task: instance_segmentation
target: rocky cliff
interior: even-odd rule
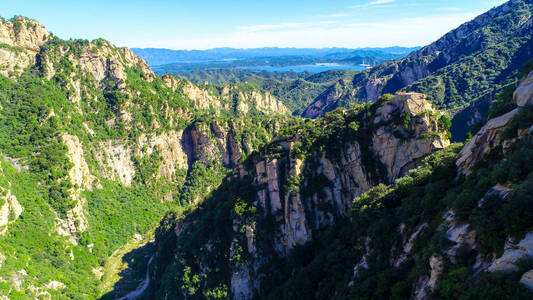
[[[310,125],[291,128],[286,136],[257,153],[249,157],[245,163],[236,167],[227,184],[232,194],[221,192],[220,198],[206,199],[207,206],[214,201],[234,207],[230,213],[232,217],[230,223],[216,224],[200,224],[201,211],[210,209],[206,207],[182,220],[177,220],[168,232],[160,233],[161,252],[154,257],[157,264],[153,280],[156,286],[162,284],[167,276],[177,276],[171,274],[177,265],[188,266],[195,275],[208,280],[198,285],[208,284],[216,269],[222,268],[227,276],[218,283],[228,282],[229,291],[234,299],[249,299],[264,293],[264,280],[277,272],[271,265],[290,256],[296,247],[301,247],[313,241],[316,234],[350,215],[352,199],[360,195],[379,182],[390,183],[421,163],[424,157],[450,144],[440,121],[441,116],[422,94],[401,94],[371,106],[364,106],[351,110],[338,110]],[[187,297],[188,290],[167,286],[162,290],[155,290],[156,297]],[[184,249],[179,246],[189,240],[191,235],[198,238],[193,242],[208,251],[196,258],[189,257],[198,249]],[[204,226],[227,226],[200,238],[195,232],[205,230]],[[174,249],[163,241],[178,239],[178,248]],[[226,256],[229,260],[217,263],[211,259]],[[171,258],[169,252],[178,254],[180,259]],[[200,288],[190,295],[207,290]],[[225,215],[217,209],[213,214]]]
[[[140,166],[138,162],[153,156],[162,157],[154,172],[155,178],[175,183],[183,182],[184,178],[195,162],[200,161],[206,165],[213,163],[221,163],[227,167],[235,165],[243,154],[249,153],[260,143],[266,142],[272,134],[269,126],[279,126],[281,119],[263,120],[228,119],[233,116],[287,115],[287,110],[282,103],[269,94],[250,87],[234,86],[197,86],[169,75],[159,78],[152,72],[146,63],[126,48],[118,48],[105,40],[85,41],[79,40],[63,41],[47,32],[45,28],[36,21],[20,17],[0,21],[0,65],[3,65],[2,74],[16,80],[29,69],[58,86],[59,92],[65,94],[69,104],[55,110],[51,108],[42,122],[47,122],[51,119],[74,118],[82,121],[80,128],[71,128],[71,134],[62,134],[62,141],[68,148],[68,158],[74,165],[69,174],[71,184],[76,187],[69,192],[72,206],[82,200],[81,193],[102,187],[95,178],[99,177],[118,182],[128,187],[138,180]],[[69,211],[69,220],[58,220],[59,232],[65,235],[83,231],[87,226],[82,203]],[[227,116],[216,121],[212,115],[203,121],[194,120],[197,116],[210,113]],[[258,131],[257,135],[242,133],[252,129]],[[133,134],[116,133],[135,128]],[[143,111],[143,117],[139,118],[139,111]],[[268,123],[265,129],[257,128]],[[87,139],[94,141],[88,144]]]
[[[296,297],[354,299],[397,298],[405,299],[498,298],[531,299],[532,221],[533,125],[531,85],[533,73],[522,80],[514,93],[513,102],[518,108],[489,120],[466,145],[450,145],[442,128],[447,122],[421,94],[412,93],[381,97],[375,105],[361,105],[349,110],[338,109],[314,121],[308,121],[281,132],[279,140],[269,145],[236,167],[223,185],[196,210],[184,215],[171,214],[164,219],[156,235],[156,251],[148,297],[202,298],[217,295],[234,299],[290,299]]]

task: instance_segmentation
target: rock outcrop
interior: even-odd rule
[[[5,234],[8,229],[8,225],[14,222],[19,218],[22,213],[24,209],[21,205],[17,200],[16,196],[11,194],[11,189],[6,190],[2,188],[1,190],[5,195],[3,200],[4,204],[0,208],[0,235]]]
[[[414,299],[418,300],[427,299],[427,297],[435,288],[438,279],[442,272],[444,268],[443,257],[435,253],[430,259],[430,264],[429,262],[430,270],[430,276],[420,279],[417,283],[416,288],[414,294]]]
[[[268,92],[259,90],[247,84],[220,86],[201,86],[193,84],[186,80],[178,79],[168,73],[162,77],[164,84],[174,91],[182,91],[192,102],[194,108],[214,111],[218,113],[222,111],[232,111],[239,114],[246,115],[250,114],[251,110],[254,109],[262,113],[287,115],[289,111],[285,105],[279,100]]]
[[[529,109],[528,107],[533,106],[533,71],[523,80],[515,92],[512,100],[517,104],[518,108],[496,118],[489,120],[469,142],[464,147],[458,156],[457,165],[461,171],[467,174],[471,173],[472,169],[484,156],[492,151],[496,147],[500,147],[505,146],[503,133],[515,116],[519,113],[521,109]],[[528,134],[527,129],[524,133]]]
[[[527,288],[533,291],[533,270],[530,270],[521,277],[520,283]]]
[[[142,134],[138,139],[138,145],[137,150],[141,159],[146,155],[151,156],[156,150],[161,156],[162,162],[156,175],[160,178],[166,178],[173,182],[173,177],[178,170],[188,170],[188,158],[183,149],[182,142],[183,131],[168,131],[170,132],[165,132],[159,135],[148,135]]]
[[[421,159],[438,149],[443,149],[449,145],[449,141],[440,137],[435,139],[427,138],[419,138],[414,142],[404,142],[409,139],[409,135],[420,137],[438,128],[438,121],[431,116],[436,113],[435,108],[426,100],[425,95],[416,93],[407,93],[398,95],[376,111],[376,117],[373,123],[378,124],[390,122],[399,116],[418,116],[416,124],[413,128],[403,128],[394,124],[393,125],[383,126],[376,130],[373,137],[373,152],[378,154],[384,164],[387,168],[389,183],[406,174],[408,170],[413,168]]]
[[[533,106],[533,70],[520,84],[514,93],[513,97],[515,102],[516,102],[517,106],[522,107],[529,107]]]
[[[230,236],[206,235],[201,238],[202,249],[206,249],[206,255],[198,258],[201,270],[212,269],[207,257],[227,256],[230,273],[227,279],[230,283],[228,287],[234,299],[249,299],[261,295],[263,281],[270,276],[270,264],[276,261],[287,259],[295,249],[313,241],[319,232],[331,227],[350,216],[353,199],[379,183],[390,183],[421,163],[424,157],[449,145],[448,137],[439,121],[441,116],[422,94],[399,94],[386,103],[364,106],[350,110],[339,110],[307,127],[295,127],[289,137],[283,137],[252,154],[241,164],[236,165],[225,184],[236,184],[238,190],[232,190],[231,195],[222,195],[230,199],[238,194],[238,204],[230,202],[221,206],[240,205],[230,212],[231,218]],[[214,147],[204,133],[207,128],[191,128],[194,153],[201,149],[208,156],[194,158],[200,161],[209,159],[209,154],[225,147]],[[180,239],[196,227],[201,209],[189,218],[174,221],[174,228],[165,239]],[[161,274],[169,263],[162,253],[156,253],[155,260],[159,270],[152,274]],[[211,124],[212,131],[217,138],[226,136],[228,129],[218,124]],[[306,135],[306,130],[332,132],[331,141],[321,135],[314,137]],[[363,258],[358,268],[368,268],[368,262]],[[316,141],[304,147],[303,143],[310,139]],[[413,236],[411,241],[424,230],[424,226]],[[227,250],[218,244],[228,241]],[[226,199],[216,199],[217,203],[225,203]],[[158,275],[154,275],[153,282],[158,282]],[[170,295],[162,292],[161,297]],[[411,251],[407,246],[406,253]]]
[[[481,160],[484,156],[492,151],[496,147],[501,146],[503,139],[503,132],[506,127],[518,113],[518,109],[516,109],[499,117],[489,120],[482,128],[465,146],[458,156],[457,164],[461,171],[467,174],[470,174],[475,164]]]
[[[505,250],[502,256],[493,261],[491,265],[487,268],[489,272],[502,271],[517,271],[519,267],[515,265],[521,260],[527,258],[533,258],[533,232],[531,232],[526,235],[524,239],[515,244],[510,241],[507,242],[505,246]]]
[[[50,35],[44,27],[36,21],[20,17],[16,17],[8,21],[0,18],[0,74],[9,77],[15,77],[23,71],[26,67],[35,63],[36,57],[40,50],[40,48],[48,39]]]
[[[272,222],[279,225],[278,233],[273,240],[266,241],[254,238],[253,234],[247,234],[245,246],[252,259],[246,263],[235,266],[231,287],[234,295],[239,295],[240,299],[250,299],[250,290],[257,292],[261,284],[260,277],[257,273],[269,258],[261,256],[259,249],[272,247],[279,257],[286,257],[294,248],[305,244],[313,239],[313,232],[333,225],[338,217],[349,216],[352,199],[360,195],[376,183],[364,161],[362,151],[369,151],[376,154],[376,158],[385,170],[384,182],[392,182],[419,164],[424,157],[437,150],[446,147],[449,143],[446,137],[438,133],[438,119],[433,119],[436,112],[432,105],[420,94],[400,94],[379,108],[369,122],[374,126],[371,135],[371,145],[365,145],[357,140],[347,143],[337,155],[329,155],[325,152],[315,152],[304,160],[296,157],[298,139],[278,142],[285,154],[278,158],[256,161],[254,168],[243,173],[241,168],[236,176],[252,176],[258,190],[254,204],[264,215],[252,223],[244,224],[240,223],[234,224],[235,233],[238,237],[241,226],[258,229],[256,223]],[[406,113],[413,116],[407,125],[398,125],[397,119]],[[424,134],[435,133],[427,138],[415,138]],[[253,278],[242,274],[257,274]],[[272,221],[262,221],[263,217]],[[330,207],[323,210],[317,207]],[[415,135],[410,136],[409,131]]]
[[[68,152],[67,154],[70,160],[74,165],[68,174],[76,192],[82,189],[92,191],[95,185],[98,185],[97,180],[94,175],[91,174],[85,158],[83,147],[77,136],[66,134],[62,136],[63,141],[68,148]]]

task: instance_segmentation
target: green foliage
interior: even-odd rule
[[[340,299],[404,299],[409,297],[417,280],[428,271],[429,257],[452,246],[445,233],[438,229],[444,215],[451,207],[462,218],[467,218],[477,232],[482,253],[492,253],[503,247],[506,237],[511,236],[519,240],[531,226],[532,212],[526,207],[531,207],[531,174],[533,167],[529,162],[530,145],[524,144],[502,163],[479,169],[465,180],[456,180],[456,156],[462,145],[453,145],[426,158],[420,167],[413,170],[390,186],[380,184],[353,201],[351,222],[341,223],[322,233],[304,250],[309,254],[303,262],[297,263],[297,253],[287,261],[289,273],[281,286],[268,286],[266,299],[287,299],[296,297],[311,298],[333,295]],[[456,254],[457,263],[446,267],[438,282],[435,297],[439,299],[500,299],[512,295],[513,299],[530,299],[530,293],[518,284],[520,271],[511,276],[502,273],[474,275],[469,268],[474,262],[476,251],[462,247]],[[413,233],[417,224],[426,224],[427,228],[413,241],[412,255],[417,261],[407,261],[397,268],[384,263],[390,259],[392,250],[404,240],[397,230],[401,223]],[[483,205],[478,208],[478,202],[490,187],[497,183],[515,182],[516,193],[514,197],[505,201],[498,199],[486,199]],[[353,265],[361,259],[360,253],[367,247],[373,250],[367,260],[369,270],[360,269],[358,277],[353,279]],[[477,199],[466,213],[464,203],[470,203],[468,199]],[[489,182],[482,178],[494,178]],[[346,266],[346,260],[353,263]]]
[[[227,286],[223,285],[219,285],[221,286],[216,287],[213,289],[206,291],[204,294],[205,298],[210,300],[215,299],[230,299],[229,296],[229,292]]]
[[[154,151],[151,155],[146,155],[142,158],[134,157],[133,162],[135,166],[137,171],[135,175],[135,180],[140,183],[145,184],[149,184],[154,179],[157,174],[156,173],[159,169],[163,160],[162,156],[158,151]]]
[[[379,97],[377,102],[381,104],[385,104],[394,98],[395,96],[391,94],[385,94]]]
[[[500,116],[506,113],[511,111],[517,107],[513,100],[513,94],[516,88],[508,88],[501,92],[497,94],[496,98],[493,102],[491,108],[490,107],[488,118],[494,118]]]
[[[516,82],[520,75],[523,63],[529,59],[522,49],[528,46],[529,36],[524,36],[520,28],[522,18],[530,18],[532,9],[531,5],[519,1],[508,13],[493,19],[486,25],[472,32],[471,36],[479,35],[484,37],[479,46],[483,47],[472,54],[468,47],[457,48],[464,51],[456,61],[438,70],[432,75],[409,86],[406,90],[422,92],[427,94],[429,99],[433,101],[439,108],[454,109],[468,104],[472,101],[490,92],[496,92]]]
[[[523,71],[522,75],[525,76],[529,74],[529,73],[533,71],[533,60],[531,60],[527,61],[524,65]]]
[[[358,122],[354,121],[352,122],[350,122],[348,126],[354,131],[357,132],[359,130],[360,126]]]
[[[518,114],[514,116],[511,122],[505,131],[503,135],[504,139],[511,139],[517,137],[519,129],[520,130],[526,129],[533,125],[533,108],[521,108]]]
[[[283,192],[292,195],[296,195],[300,190],[300,185],[301,185],[303,181],[303,176],[293,175],[288,178],[286,183],[282,188]]]
[[[23,52],[25,50],[22,47],[18,46],[13,46],[8,44],[2,43],[0,43],[0,48],[6,49],[13,52],[18,54],[19,53]]]
[[[197,160],[192,167],[183,186],[180,191],[180,203],[183,205],[187,205],[197,203],[211,192],[213,188],[217,187],[228,172],[221,164],[215,164],[208,166]]]
[[[449,130],[451,127],[452,123],[450,118],[445,114],[444,114],[440,117],[439,122],[439,131],[444,132],[449,132]]]
[[[444,299],[457,299],[464,300],[487,299],[493,300],[502,299],[531,299],[531,292],[519,284],[520,274],[506,274],[501,272],[491,273],[483,273],[478,280],[477,284],[473,284],[476,282],[473,275],[469,269],[465,267],[459,267],[443,274],[439,280],[435,294],[436,297]]]

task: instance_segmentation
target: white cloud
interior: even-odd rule
[[[251,48],[276,46],[281,47],[347,47],[351,48],[364,47],[375,47],[396,45],[403,46],[416,46],[428,44],[459,25],[476,17],[482,12],[472,12],[468,13],[455,13],[432,15],[405,19],[389,20],[381,22],[355,23],[324,22],[308,23],[285,23],[266,25],[245,26],[230,34],[215,36],[209,36],[173,41],[145,41],[144,47],[162,47],[178,49],[207,49],[217,47]]]
[[[381,7],[389,5],[392,3],[396,2],[398,0],[376,0],[363,4],[353,5],[348,8],[355,9],[367,9],[372,7],[379,6]]]
[[[242,26],[238,29],[240,29],[244,31],[259,31],[274,30],[285,29],[303,27],[306,25],[303,23],[280,23],[278,24],[274,24],[258,25],[246,26]]]
[[[343,13],[337,13],[329,14],[319,15],[320,17],[329,18],[339,18],[351,16],[351,14],[342,12]]]
[[[377,5],[386,4],[394,2],[396,2],[396,0],[375,0],[377,1],[373,1],[369,3],[370,6]]]
[[[447,11],[454,12],[461,11],[461,8],[455,7],[441,7],[436,9],[439,11]]]

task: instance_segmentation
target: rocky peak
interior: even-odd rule
[[[376,110],[376,115],[373,122],[379,127],[373,132],[372,147],[372,151],[378,154],[378,156],[387,170],[388,183],[392,183],[395,179],[405,175],[408,170],[414,167],[427,155],[437,150],[447,147],[450,143],[446,134],[440,133],[443,129],[437,118],[441,116],[427,99],[424,94],[412,93],[403,93],[398,95]]]
[[[5,44],[11,46],[24,48],[24,50],[36,53],[40,51],[40,47],[45,43],[50,35],[44,26],[40,24],[37,21],[18,16],[8,21],[0,19],[0,44]]]
[[[466,38],[478,29],[489,24],[493,20],[507,13],[519,4],[523,2],[531,2],[528,0],[527,1],[521,0],[511,0],[480,15],[471,21],[466,23],[451,31],[438,40],[416,52],[412,53],[408,58],[418,58],[430,55],[439,56],[449,62],[452,58],[453,53],[455,45],[461,43],[464,38]],[[472,38],[477,38],[473,36]]]
[[[36,54],[40,51],[40,47],[49,39],[50,35],[47,31],[44,26],[33,20],[22,17],[16,17],[8,21],[0,18],[0,74],[10,77],[14,77],[18,74],[22,72],[24,68],[35,63],[36,58]]]
[[[430,102],[428,102],[424,94],[416,93],[400,93],[377,110],[376,113],[375,123],[390,121],[394,115],[401,114],[409,114],[415,116],[427,112],[432,113],[436,111]]]
[[[435,85],[441,85],[445,92],[429,94],[439,107],[456,106],[462,105],[461,101],[449,96],[445,82],[449,77],[456,86],[460,86],[465,75],[478,76],[463,66],[475,65],[479,63],[473,60],[481,60],[484,64],[485,57],[496,57],[506,63],[515,60],[522,60],[520,53],[531,53],[531,43],[527,41],[532,36],[533,26],[531,0],[513,0],[502,4],[451,31],[436,41],[402,59],[387,62],[367,70],[357,73],[354,77],[351,85],[347,85],[343,92],[323,94],[316,98],[304,111],[303,116],[313,118],[321,116],[331,109],[347,103],[374,102],[382,95],[386,93],[395,93],[399,91],[417,91],[421,92],[435,91]],[[503,86],[501,79],[509,77],[510,71],[517,72],[517,68],[511,64],[496,69],[488,63],[484,67],[500,74],[496,80],[487,80],[485,76],[479,76],[479,80],[486,80],[494,86]],[[458,92],[462,102],[470,102],[495,90],[487,88],[473,92],[459,88]],[[508,43],[509,51],[513,58],[499,56],[491,50],[502,43]],[[516,38],[525,40],[523,46],[515,48],[509,42]]]

